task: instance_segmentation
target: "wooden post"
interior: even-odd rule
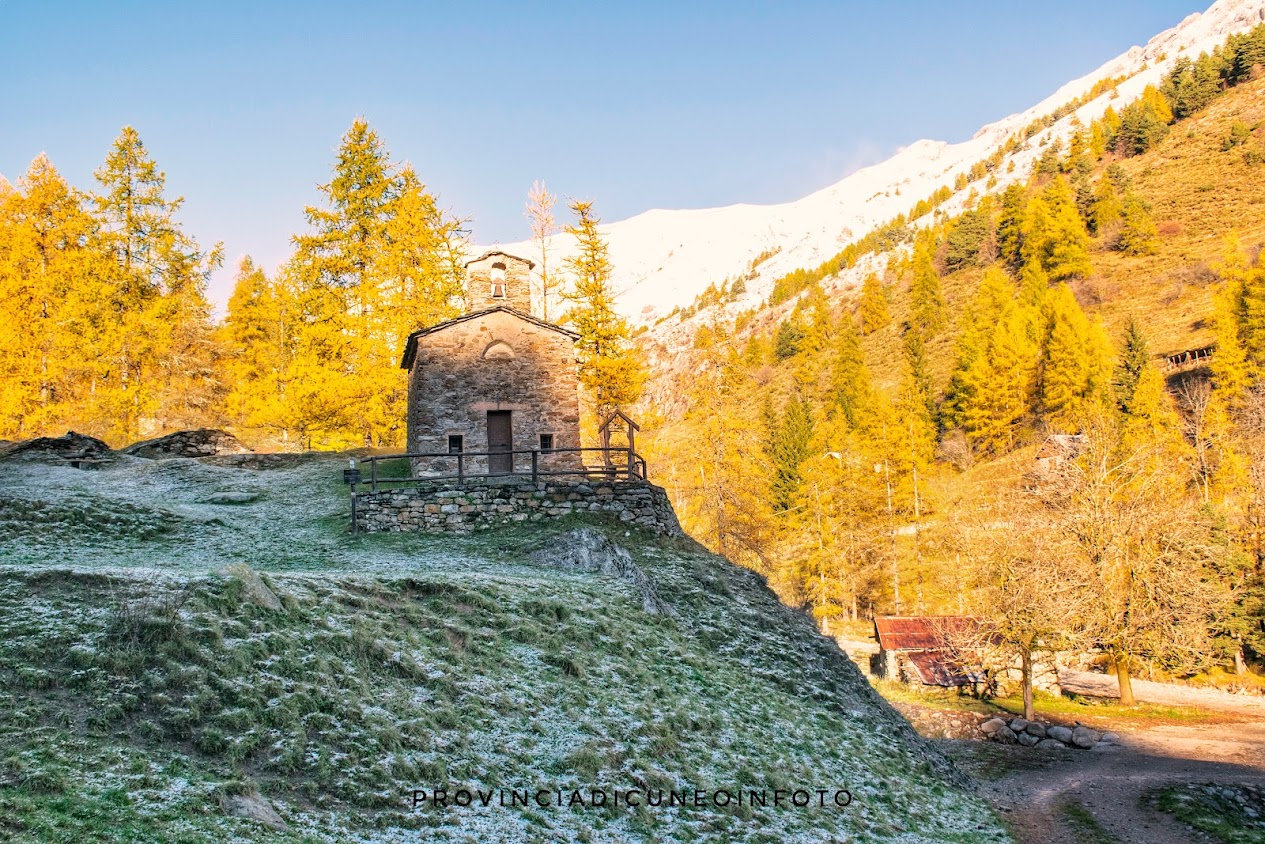
[[[377,465],[377,457],[373,458],[370,458],[371,466],[371,488],[373,492],[377,492],[377,479],[376,475]]]
[[[533,449],[531,453],[531,475],[533,484],[537,483],[538,479],[538,464],[539,450]]]
[[[464,483],[464,452],[460,450],[457,454],[458,474],[459,482]]]

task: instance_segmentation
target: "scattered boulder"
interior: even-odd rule
[[[1121,743],[1120,735],[1114,732],[1109,731],[1102,734],[1099,740],[1102,743],[1117,745]]]
[[[234,795],[223,798],[222,804],[225,811],[230,815],[249,819],[263,824],[275,830],[282,831],[287,830],[288,826],[266,799],[258,795]]]
[[[1016,717],[1010,721],[1009,725],[1012,730],[1017,733],[1021,733],[1025,731],[1028,726],[1031,723],[1022,717]]]
[[[260,499],[259,493],[243,492],[221,492],[210,495],[199,503],[222,505],[240,505],[252,503]]]
[[[1056,725],[1047,728],[1047,736],[1064,744],[1070,744],[1072,739],[1073,731],[1069,728],[1060,725]]]
[[[176,457],[194,458],[215,456],[225,454],[249,454],[252,450],[247,448],[231,434],[217,429],[199,429],[187,431],[181,431],[133,444],[123,449],[124,453],[138,457],[154,459]]]
[[[994,735],[1001,729],[1006,727],[1006,722],[997,716],[981,724],[980,729],[985,735],[990,737]]]
[[[1078,726],[1072,731],[1071,744],[1076,747],[1084,749],[1090,749],[1097,743],[1101,734],[1097,731],[1084,726]]]
[[[1043,739],[1046,738],[1047,732],[1046,727],[1042,724],[1038,722],[1030,722],[1025,729],[1025,732],[1039,739]]]
[[[1014,731],[1007,727],[1003,726],[994,733],[994,740],[1004,744],[1014,744],[1018,742],[1018,738]]]
[[[219,572],[222,576],[235,578],[241,582],[245,588],[246,596],[249,601],[270,610],[278,611],[284,608],[277,596],[264,582],[260,575],[248,566],[239,563],[230,565]]]
[[[592,528],[584,527],[561,534],[546,546],[532,553],[529,558],[538,563],[558,567],[599,573],[628,581],[641,593],[643,610],[649,614],[675,615],[673,609],[659,598],[652,583],[635,563],[627,550],[614,544],[602,533]]]
[[[1062,750],[1067,749],[1067,745],[1057,739],[1047,738],[1039,741],[1035,746],[1037,749],[1044,750]]]
[[[1041,740],[1027,731],[1017,734],[1017,739],[1020,744],[1027,747],[1035,747]]]

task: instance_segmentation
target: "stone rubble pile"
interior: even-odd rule
[[[0,450],[0,456],[6,457],[27,454],[44,458],[58,458],[69,461],[94,460],[104,460],[112,454],[110,447],[104,442],[95,438],[69,430],[63,437],[41,437],[28,440],[10,443]]]
[[[153,459],[176,457],[194,458],[230,454],[248,454],[252,451],[229,433],[214,429],[199,429],[176,432],[153,439],[135,443],[122,449],[123,453],[138,457]]]
[[[1005,744],[1016,744],[1046,750],[1060,750],[1070,748],[1087,750],[1119,744],[1119,736],[1113,732],[1103,732],[1081,725],[1070,727],[1059,725],[1049,725],[1019,717],[1010,718],[994,717],[979,725],[979,730],[986,739]]]

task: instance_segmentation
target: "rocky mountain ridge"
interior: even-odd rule
[[[1247,30],[1265,20],[1265,0],[1219,0],[1203,13],[1192,14],[1173,27],[1064,86],[1030,108],[982,127],[971,139],[954,144],[932,140],[917,140],[884,162],[855,171],[838,182],[793,202],[774,205],[740,204],[718,208],[679,210],[656,209],[600,228],[609,246],[622,313],[658,333],[671,332],[673,320],[654,324],[677,307],[685,308],[710,284],[745,276],[746,292],[729,304],[734,311],[752,307],[767,298],[775,279],[795,269],[816,267],[852,242],[946,186],[953,190],[951,198],[940,206],[949,214],[961,210],[971,192],[999,192],[1016,179],[1024,179],[1047,143],[1068,138],[1077,123],[1086,125],[1112,105],[1118,107],[1138,97],[1148,84],[1158,84],[1178,57],[1194,58],[1224,41],[1228,35]],[[1000,150],[1013,135],[1079,99],[1085,101],[1030,137],[989,171],[990,180],[979,179],[954,189],[959,178]],[[557,267],[571,250],[570,238],[558,234],[551,242],[550,261]],[[872,267],[865,264],[834,279],[834,286],[853,287]],[[496,246],[515,254],[535,256],[539,248],[529,241]]]

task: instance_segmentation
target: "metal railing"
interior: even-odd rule
[[[368,491],[377,492],[380,485],[397,485],[432,481],[455,480],[463,483],[475,479],[530,479],[533,484],[544,478],[572,478],[588,480],[647,480],[647,461],[627,448],[606,449],[594,447],[519,450],[410,453],[362,458],[344,473],[353,495],[360,491],[357,486],[368,486]],[[436,473],[415,474],[414,460],[428,460],[455,463],[455,473],[447,474],[441,470]],[[409,476],[404,477],[381,476],[379,462],[410,460]],[[577,467],[549,466],[552,457],[578,455]],[[509,461],[509,471],[493,470],[491,465],[493,458]],[[602,456],[600,465],[585,466],[582,462],[586,454]],[[482,467],[469,465],[479,457],[487,461]],[[365,478],[365,463],[369,469]],[[519,472],[519,463],[525,464]],[[528,459],[517,460],[520,455]]]

